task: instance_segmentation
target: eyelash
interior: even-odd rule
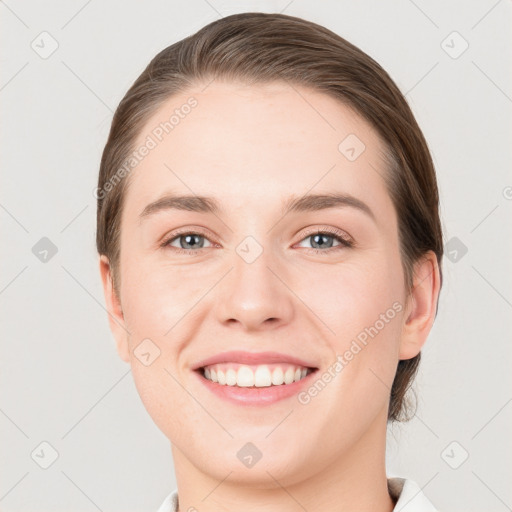
[[[316,254],[327,254],[340,250],[354,247],[355,243],[340,231],[334,228],[327,228],[325,229],[317,229],[307,233],[305,235],[300,241],[304,240],[315,235],[326,235],[334,238],[341,243],[339,246],[333,247],[326,249],[307,248],[308,251],[311,251]],[[185,253],[190,256],[196,255],[204,248],[193,250],[187,250],[182,248],[172,247],[168,244],[176,239],[186,235],[198,235],[203,237],[210,241],[203,232],[197,231],[193,231],[183,230],[185,231],[173,233],[161,243],[161,248],[169,248],[174,251],[177,251],[178,254]]]

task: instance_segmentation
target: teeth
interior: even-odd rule
[[[272,376],[270,371],[268,367],[262,365],[257,368],[254,374],[254,380],[256,387],[267,387],[272,385]],[[250,369],[248,370],[252,373]]]
[[[226,375],[226,384],[230,386],[232,386],[236,385],[237,379],[237,374],[235,370],[230,368],[230,369],[227,370]]]
[[[251,366],[225,363],[221,365],[214,365],[204,368],[204,378],[223,385],[243,387],[266,387],[292,383],[300,380],[306,377],[310,372],[307,368],[284,364],[279,366],[279,364]]]
[[[284,380],[285,384],[291,384],[294,380],[295,372],[293,368],[288,368],[285,373],[284,376]]]
[[[272,376],[272,384],[275,385],[280,385],[284,383],[284,375],[282,369],[279,367],[273,371]]]
[[[250,368],[245,366],[241,366],[237,373],[237,385],[240,387],[251,387],[255,386],[255,375]],[[259,375],[261,380],[261,372]]]

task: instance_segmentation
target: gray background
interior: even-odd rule
[[[419,392],[418,412],[410,423],[389,429],[388,473],[414,479],[437,508],[448,511],[504,511],[512,507],[510,480],[512,403],[511,373],[512,243],[510,224],[512,207],[511,142],[511,0],[458,2],[424,1],[247,1],[134,2],[118,1],[18,2],[0,2],[2,55],[1,98],[2,181],[0,203],[2,234],[0,301],[2,327],[0,407],[1,449],[0,505],[1,511],[155,511],[175,483],[169,443],[147,414],[137,394],[128,366],[118,358],[107,323],[95,250],[95,189],[99,162],[115,107],[135,78],[158,51],[223,15],[246,11],[283,12],[323,24],[369,53],[389,72],[407,97],[430,145],[438,172],[443,223],[447,245],[439,313],[427,344],[415,388]],[[46,236],[59,250],[43,257],[37,244]],[[59,457],[46,469],[40,467],[51,463],[54,449]]]

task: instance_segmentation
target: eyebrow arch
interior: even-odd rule
[[[309,194],[301,197],[291,196],[286,202],[283,209],[283,214],[294,212],[317,211],[331,208],[348,207],[354,208],[366,214],[374,221],[376,221],[375,215],[368,205],[361,200],[349,194],[329,193],[331,194]]]
[[[179,196],[171,194],[166,194],[166,195],[147,205],[139,215],[139,219],[142,220],[147,217],[160,211],[173,209],[180,210],[203,213],[218,213],[220,209],[218,202],[213,198],[201,196],[187,195]]]
[[[299,197],[297,196],[291,196],[285,201],[281,214],[285,215],[288,213],[312,211],[318,211],[331,208],[348,207],[354,208],[366,214],[374,221],[376,221],[375,215],[368,205],[359,199],[349,194],[330,193],[332,194],[310,194]],[[146,206],[139,216],[141,221],[145,218],[160,211],[174,209],[202,213],[211,213],[216,214],[220,212],[221,208],[217,200],[210,197],[190,195],[179,195],[167,194]]]

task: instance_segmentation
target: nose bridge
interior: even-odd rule
[[[231,322],[236,321],[247,328],[255,329],[271,323],[275,325],[288,322],[291,318],[293,310],[291,293],[279,278],[279,257],[272,252],[267,238],[266,247],[252,236],[247,236],[235,248],[231,262],[232,269],[226,277],[217,300],[217,312],[218,320],[222,322]]]

